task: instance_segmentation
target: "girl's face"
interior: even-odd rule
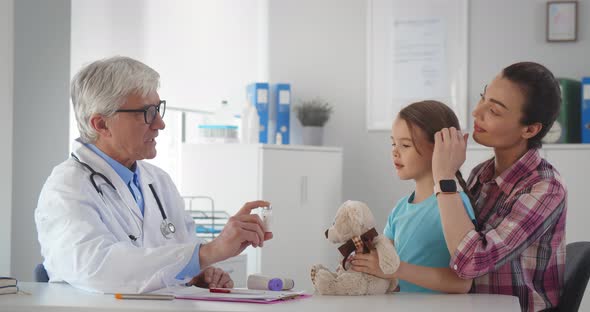
[[[525,95],[522,89],[518,85],[499,75],[484,89],[480,100],[472,113],[474,120],[474,126],[473,139],[480,144],[491,147],[498,148],[508,148],[520,144],[526,144],[527,139],[526,134],[527,126],[521,124],[522,112],[525,101]]]
[[[432,162],[433,144],[427,141],[425,133],[422,130],[414,126],[414,135],[413,137],[406,121],[397,117],[393,123],[391,136],[392,142],[392,153],[393,163],[398,177],[402,180],[407,180],[411,179],[418,180],[427,176],[432,175]],[[415,148],[417,144],[420,152]]]

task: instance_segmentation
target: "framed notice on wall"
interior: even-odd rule
[[[431,99],[438,100],[450,106],[458,116],[463,128],[467,124],[467,52],[468,0],[369,0],[367,14],[367,125],[369,131],[390,130],[392,121],[402,107],[417,101]]]
[[[551,42],[566,41],[576,41],[577,37],[577,1],[549,1],[547,4],[547,12],[546,31],[547,41]]]

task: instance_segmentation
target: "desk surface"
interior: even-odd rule
[[[467,295],[432,295],[403,293],[388,295],[351,297],[341,296],[314,296],[309,298],[273,304],[259,304],[214,302],[190,300],[159,301],[151,300],[117,300],[111,295],[104,295],[89,293],[74,288],[66,284],[46,283],[24,283],[19,283],[20,289],[32,294],[0,295],[0,311],[150,311],[210,311],[214,312],[285,311],[304,311],[308,312],[319,311],[325,312],[356,311],[364,311],[368,308],[372,311],[485,311],[520,311],[517,298],[509,296],[471,294]]]

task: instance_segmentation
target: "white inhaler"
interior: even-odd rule
[[[269,233],[272,232],[271,226],[272,220],[272,205],[267,206],[269,207],[261,207],[260,216],[262,220],[263,224],[263,229],[265,233]]]
[[[291,290],[294,286],[294,280],[286,278],[270,277],[259,274],[253,274],[248,276],[247,283],[247,289],[266,290],[278,291],[285,290]]]

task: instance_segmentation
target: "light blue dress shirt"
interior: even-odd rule
[[[100,150],[99,148],[92,144],[86,144],[86,145],[109,164],[127,185],[139,208],[143,216],[144,213],[144,201],[142,192],[140,186],[139,173],[138,169],[136,165],[134,165],[134,171],[132,171]]]

